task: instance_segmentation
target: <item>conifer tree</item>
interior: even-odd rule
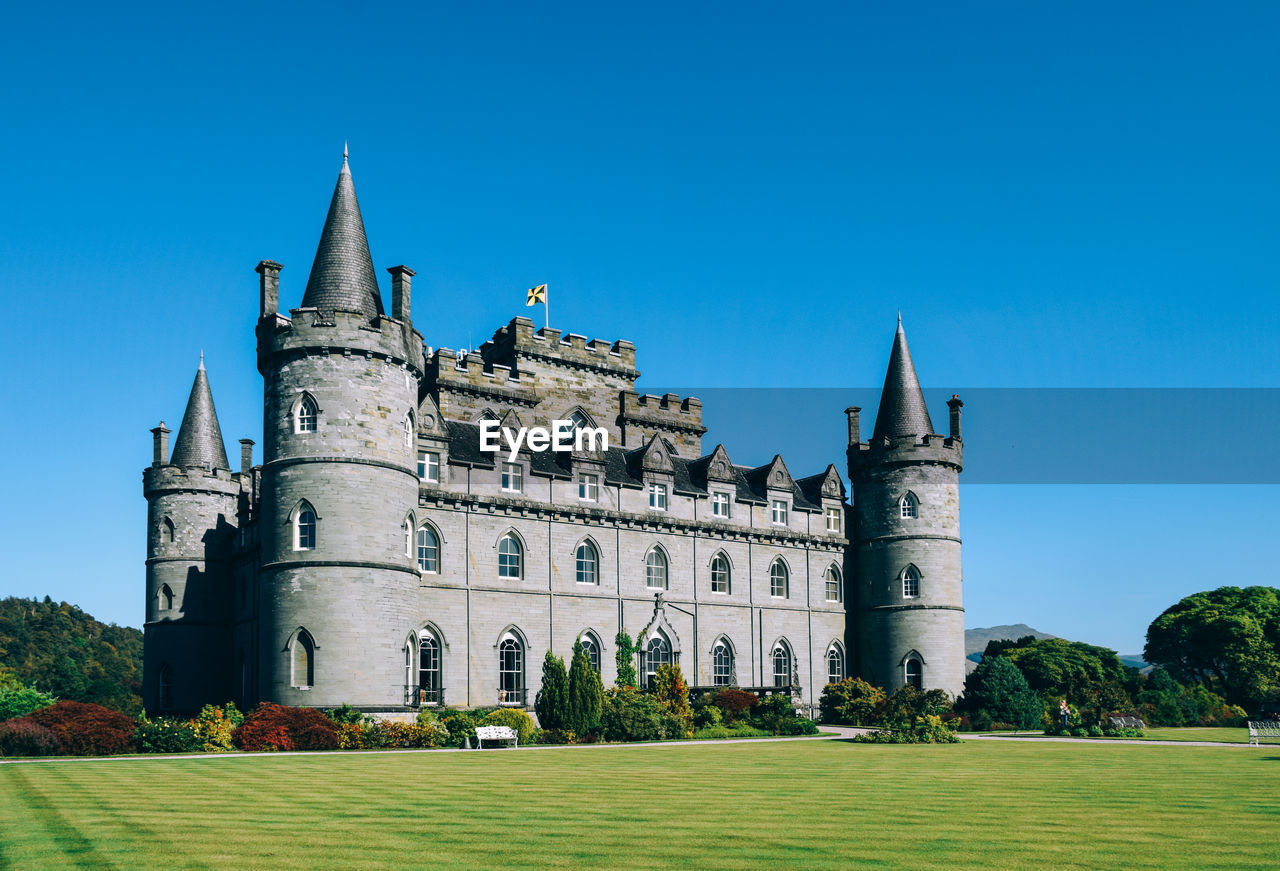
[[[565,719],[568,705],[569,683],[563,660],[548,650],[544,658],[542,676],[542,686],[535,699],[535,710],[541,728],[558,730],[566,728]]]
[[[584,648],[580,642],[575,642],[568,680],[568,703],[565,727],[579,735],[599,727],[603,706],[603,686],[599,675],[592,666]]]

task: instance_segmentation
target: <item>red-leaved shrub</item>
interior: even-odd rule
[[[57,753],[71,755],[108,755],[132,751],[136,723],[130,716],[96,704],[71,701],[59,701],[53,705],[36,711],[15,722],[28,722],[44,727],[55,736],[59,744]]]
[[[743,712],[758,704],[760,699],[753,693],[733,688],[726,688],[716,693],[712,702],[723,711],[726,722],[732,722],[739,718]]]
[[[22,718],[0,723],[0,756],[42,756],[55,755],[60,752],[61,744],[56,735],[46,727]]]
[[[337,725],[320,711],[310,708],[288,707],[264,702],[253,710],[233,733],[233,741],[238,748],[247,751],[321,750],[337,749],[339,745]]]

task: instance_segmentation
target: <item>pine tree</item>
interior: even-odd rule
[[[568,680],[568,701],[565,728],[581,735],[599,727],[603,706],[603,686],[599,675],[592,666],[583,646],[579,642],[575,642]]]
[[[542,686],[535,699],[535,709],[541,729],[566,729],[565,721],[568,704],[569,684],[563,660],[548,650],[544,658],[542,676]]]

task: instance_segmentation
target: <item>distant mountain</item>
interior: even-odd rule
[[[972,658],[973,653],[982,654],[990,640],[1015,640],[1029,635],[1042,639],[1050,639],[1059,637],[1033,628],[1025,624],[1014,624],[983,628],[965,629],[965,648],[966,656]]]
[[[1139,669],[1144,671],[1150,669],[1150,664],[1145,661],[1141,654],[1119,654],[1118,657],[1122,664]]]

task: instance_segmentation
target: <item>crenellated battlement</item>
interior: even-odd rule
[[[487,363],[507,365],[515,369],[525,369],[520,364],[521,359],[575,368],[588,368],[633,381],[641,374],[635,370],[635,345],[629,341],[593,339],[552,328],[535,329],[532,320],[518,316],[496,331],[491,339],[483,344],[479,350]]]
[[[633,447],[642,444],[655,434],[666,436],[672,441],[680,455],[687,457],[701,457],[701,437],[708,431],[702,422],[702,402],[695,397],[682,398],[672,392],[660,396],[629,391],[620,394],[620,419],[624,446]]]
[[[261,317],[257,326],[259,371],[265,374],[271,366],[280,364],[276,357],[305,356],[319,352],[386,360],[394,365],[403,365],[420,378],[423,373],[423,338],[409,323],[385,316],[378,316],[370,320],[360,313],[342,311],[322,312],[314,308],[298,308],[290,311],[290,318],[277,314]]]
[[[162,493],[180,491],[215,493],[225,495],[238,495],[241,491],[240,474],[223,469],[209,469],[197,467],[184,467],[172,465],[146,467],[143,471],[144,496],[149,499]]]
[[[851,445],[848,452],[850,467],[886,463],[934,463],[954,466],[958,472],[963,467],[963,440],[935,434],[918,437],[910,436],[894,438],[884,437]]]

